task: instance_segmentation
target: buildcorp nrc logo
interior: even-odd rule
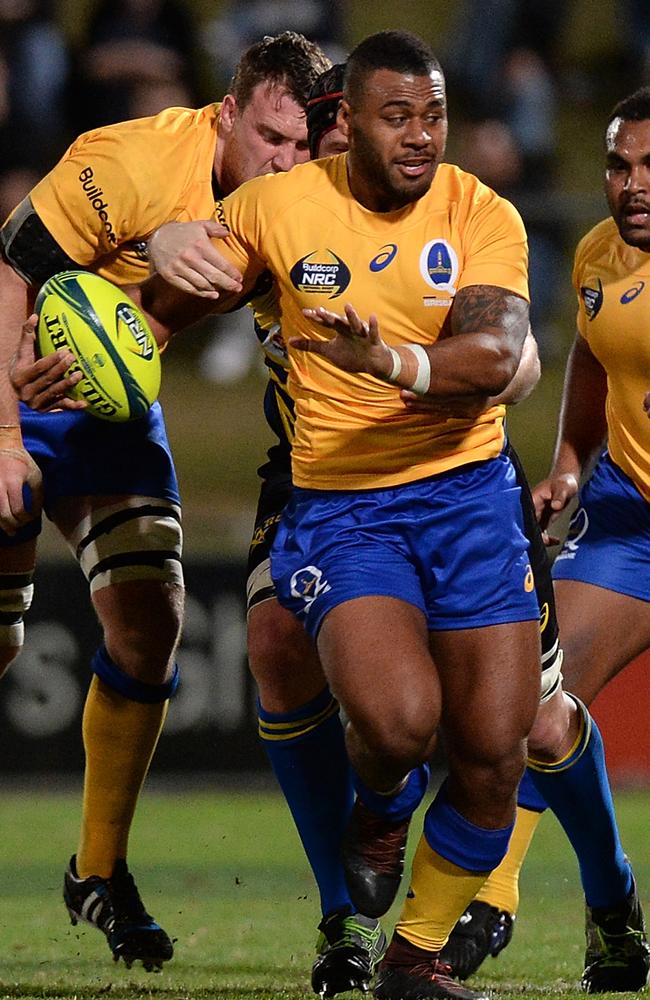
[[[93,208],[97,213],[104,226],[108,241],[113,245],[117,245],[117,239],[111,222],[108,215],[108,203],[105,199],[104,193],[101,187],[96,184],[93,169],[90,167],[86,167],[79,173],[79,180],[85,194]]]
[[[334,298],[340,295],[349,285],[351,278],[350,270],[341,258],[331,250],[313,251],[296,262],[291,269],[289,277],[295,288],[300,292],[325,294],[330,298]]]

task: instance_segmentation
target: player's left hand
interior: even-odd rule
[[[12,360],[9,373],[12,386],[19,399],[35,410],[43,412],[59,409],[77,410],[86,408],[86,402],[70,399],[67,394],[82,378],[82,374],[79,370],[69,376],[65,376],[68,370],[75,361],[75,357],[70,351],[63,349],[36,360],[35,355],[35,334],[38,317],[33,313],[23,325],[21,337],[17,351]]]
[[[334,330],[335,335],[331,340],[320,341],[304,338],[290,338],[289,343],[294,349],[317,354],[325,358],[342,370],[354,373],[363,372],[385,380],[394,367],[390,350],[381,337],[377,317],[371,314],[367,322],[362,320],[351,305],[347,304],[344,308],[345,315],[342,316],[323,307],[302,310],[304,315],[321,326]]]

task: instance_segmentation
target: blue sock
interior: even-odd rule
[[[289,807],[319,889],[323,916],[346,907],[353,911],[341,863],[341,841],[349,819],[354,797],[350,768],[345,747],[343,728],[340,721],[338,703],[326,687],[322,693],[299,709],[289,713],[269,713],[259,704],[259,735]]]
[[[354,771],[353,776],[355,788],[360,799],[371,811],[392,822],[398,823],[410,817],[419,806],[426,792],[428,786],[430,771],[429,764],[421,764],[409,773],[405,783],[395,795],[387,795],[378,793],[367,787]]]
[[[518,790],[517,802],[518,806],[534,812],[543,812],[547,809],[547,804],[536,787],[531,776],[531,771],[527,768],[520,782]]]
[[[605,762],[602,738],[595,722],[584,705],[574,698],[582,715],[582,725],[579,737],[571,751],[561,762],[550,764],[529,759],[529,772],[534,784],[558,819],[569,839],[577,856],[586,900],[590,907],[609,907],[621,903],[630,893],[632,886],[632,874],[620,841]]]
[[[449,802],[447,792],[447,780],[441,786],[434,800],[426,811],[423,828],[423,834],[430,848],[439,855],[463,870],[475,873],[490,872],[500,864],[506,854],[514,823],[500,829],[486,829],[478,826],[460,814]]]

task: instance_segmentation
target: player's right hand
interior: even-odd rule
[[[19,428],[14,433],[0,427],[0,528],[8,534],[13,535],[18,528],[27,523],[39,514],[42,506],[42,476],[39,468],[22,444]]]
[[[549,476],[534,487],[532,493],[537,520],[545,536],[545,541],[548,545],[558,544],[559,540],[547,534],[547,527],[554,522],[577,494],[579,486],[577,477],[571,473],[565,473],[559,475]]]
[[[17,351],[12,360],[9,373],[12,386],[19,399],[35,410],[43,412],[59,409],[77,410],[87,408],[84,401],[70,399],[67,394],[83,377],[79,370],[66,377],[68,370],[75,361],[74,355],[69,351],[64,349],[42,358],[35,360],[35,335],[37,316],[34,314],[27,319],[22,329],[21,339]]]
[[[152,270],[158,273],[170,284],[185,292],[204,298],[217,299],[220,291],[237,292],[242,290],[242,274],[219,253],[212,240],[225,237],[229,232],[227,228],[212,220],[200,220],[186,223],[169,222],[165,224],[153,233],[149,241],[149,253]]]

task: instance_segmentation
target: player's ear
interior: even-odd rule
[[[219,122],[226,134],[232,130],[238,111],[237,101],[234,96],[230,94],[226,94],[223,99],[219,115]]]
[[[342,99],[339,105],[337,113],[337,118],[336,120],[338,129],[348,138],[349,136],[349,129],[350,109],[349,105],[345,99]]]

